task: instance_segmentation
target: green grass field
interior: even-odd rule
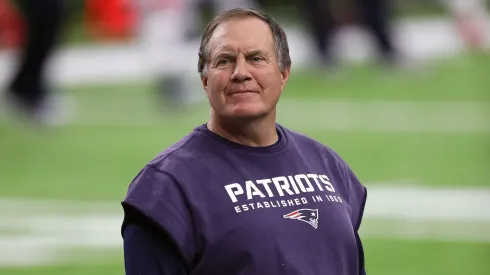
[[[294,72],[279,108],[279,123],[307,134],[327,144],[341,154],[367,186],[412,183],[424,186],[467,188],[490,188],[490,55],[467,55],[432,65],[424,72],[408,73],[379,71],[370,67],[350,68],[339,75],[327,77],[302,71]],[[182,113],[158,112],[149,84],[133,84],[99,87],[83,86],[66,88],[70,95],[79,104],[77,116],[72,124],[58,129],[43,131],[28,129],[15,123],[5,122],[0,124],[0,193],[2,198],[13,198],[82,201],[104,201],[116,204],[123,198],[129,183],[143,165],[159,152],[207,119],[208,111],[204,104]],[[400,274],[455,275],[460,274],[485,275],[490,269],[490,243],[435,241],[411,239],[397,239],[377,237],[364,239],[368,273],[377,275]],[[123,274],[122,251],[113,249],[102,253],[96,260],[77,261],[75,257],[54,265],[7,268],[0,267],[0,274],[64,274],[68,275],[89,274]],[[79,253],[95,253],[89,249]]]

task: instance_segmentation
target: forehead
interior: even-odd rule
[[[268,24],[257,18],[249,17],[251,18],[243,18],[231,19],[220,24],[215,30],[210,40],[211,52],[222,51],[252,50],[271,51],[273,50],[273,42],[272,33]]]

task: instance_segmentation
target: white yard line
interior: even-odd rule
[[[289,100],[280,101],[278,113],[278,121],[284,121],[285,125],[300,130],[319,130],[353,131],[395,132],[418,133],[490,133],[490,124],[488,120],[490,116],[490,104],[474,102],[433,102],[429,103],[405,101],[379,101],[373,100],[361,101],[333,100],[329,101],[323,100]]]
[[[416,186],[400,186],[396,187],[378,186],[369,187],[368,202],[365,211],[365,217],[361,229],[362,235],[368,238],[389,238],[429,240],[436,240],[452,242],[462,241],[467,242],[483,242],[490,243],[490,212],[483,209],[490,209],[490,189],[463,189],[431,188]]]
[[[484,134],[490,134],[490,103],[472,102],[429,102],[367,100],[369,101],[349,100],[317,100],[289,99],[285,98],[280,101],[278,109],[278,121],[285,126],[298,131],[319,130],[326,130],[340,132],[365,131],[370,132],[419,133],[434,133],[457,134],[463,133]],[[119,113],[111,114],[101,110],[79,110],[79,116],[74,118],[68,125],[85,126],[140,126],[161,125],[165,123],[174,123],[178,120],[181,125],[187,125],[191,127],[204,122],[208,118],[209,112],[205,105],[198,105],[193,111],[173,120],[163,115],[159,116],[147,111],[140,113]]]
[[[122,217],[118,202],[94,203],[60,202],[32,200],[0,199],[0,266],[18,266],[50,264],[65,260],[66,256],[63,252],[72,249],[83,249],[87,251],[104,250],[120,250],[122,242],[119,231]],[[467,189],[430,188],[385,184],[369,187],[369,197],[361,232],[362,238],[433,240],[490,243],[490,213],[485,209],[490,209],[490,189]]]

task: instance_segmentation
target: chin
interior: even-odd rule
[[[226,112],[230,118],[250,119],[254,119],[259,118],[266,116],[269,112],[267,110],[264,106],[257,106],[257,104],[239,104],[232,107]]]

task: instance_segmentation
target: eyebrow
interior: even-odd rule
[[[253,56],[260,55],[264,55],[266,54],[262,51],[260,50],[252,50],[254,51],[250,51],[246,52],[246,56]]]
[[[235,56],[236,55],[229,52],[222,52],[217,54],[216,54],[214,58],[214,59],[227,58],[234,58]]]
[[[237,55],[229,52],[225,50],[225,51],[222,52],[215,55],[215,58],[233,58]],[[245,56],[250,57],[248,56],[264,55],[263,51],[259,50],[253,50],[251,51],[247,51],[245,54]]]

